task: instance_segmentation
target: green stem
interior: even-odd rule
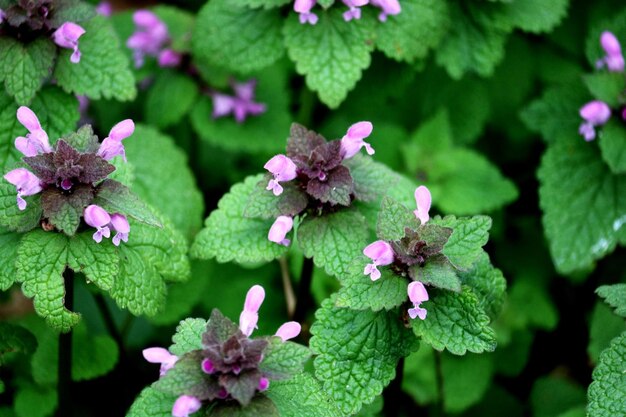
[[[312,123],[312,118],[316,103],[316,98],[315,94],[305,86],[301,89],[300,98],[300,106],[296,117],[296,121],[301,124],[305,126],[310,128]]]
[[[443,414],[444,395],[443,384],[443,376],[442,363],[441,359],[442,353],[436,350],[434,352],[435,358],[435,362],[436,380],[438,396],[438,401],[437,403],[440,410]]]
[[[294,316],[294,320],[300,323],[304,322],[305,319],[310,308],[313,304],[313,301],[310,290],[313,273],[313,259],[304,257],[299,285],[295,311]]]
[[[72,410],[72,381],[71,377],[72,363],[72,332],[71,331],[59,334],[58,379],[58,411],[57,415],[60,417],[70,417],[73,415]],[[69,311],[73,310],[74,294],[74,271],[68,268],[63,273],[65,289],[64,305]]]
[[[279,259],[279,263],[281,271],[281,275],[283,286],[286,302],[288,317],[293,318],[295,312],[296,300],[294,291],[290,276],[289,269],[286,257],[284,256]]]
[[[94,293],[93,296],[97,306],[101,314],[106,328],[111,337],[114,339],[118,346],[120,352],[120,356],[124,354],[124,342],[121,334],[116,325],[112,315],[106,303],[104,296],[100,293]]]

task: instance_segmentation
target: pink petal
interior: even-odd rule
[[[88,225],[92,227],[99,228],[105,226],[110,223],[111,219],[110,215],[102,208],[93,204],[84,209],[84,217],[85,221]]]
[[[133,134],[135,127],[134,123],[131,119],[127,119],[118,123],[112,127],[109,133],[108,137],[115,141],[121,141],[126,138],[127,138]]]
[[[431,199],[431,194],[427,187],[423,186],[419,186],[415,191],[415,197],[417,208],[414,212],[416,216],[421,222],[421,224],[425,224],[429,219],[429,212],[431,205],[432,197]]]
[[[17,118],[20,123],[30,132],[43,129],[42,128],[38,119],[34,112],[26,106],[20,106],[17,111]]]
[[[189,417],[189,415],[195,413],[200,409],[202,405],[201,401],[197,397],[187,395],[183,395],[178,397],[173,406],[172,411],[172,417]]]
[[[252,312],[258,312],[259,309],[264,300],[265,296],[265,292],[263,287],[259,285],[255,285],[251,287],[247,293],[244,305],[244,310]]]
[[[620,44],[614,34],[608,31],[604,31],[601,35],[600,42],[602,47],[609,56],[614,55],[620,55],[622,53]]]
[[[358,122],[352,125],[347,131],[346,136],[353,139],[362,139],[366,138],[370,135],[373,130],[373,126],[371,122],[367,121],[361,121],[363,122]]]
[[[363,250],[363,254],[369,258],[373,260],[376,265],[387,265],[391,264],[394,260],[394,252],[390,244],[383,240],[379,240],[370,244]]]
[[[239,327],[243,334],[249,337],[257,327],[258,319],[258,313],[250,311],[244,309],[240,315],[239,322]]]
[[[285,323],[279,327],[275,334],[277,336],[281,338],[283,342],[296,337],[300,334],[301,330],[301,325],[297,322],[291,321]]]
[[[407,290],[408,295],[411,302],[418,304],[429,300],[429,296],[425,287],[421,282],[417,281],[413,281],[408,285]]]
[[[315,6],[316,2],[316,0],[296,0],[294,4],[294,11],[298,13],[308,13]]]
[[[142,351],[143,356],[148,362],[153,363],[163,363],[168,362],[173,355],[166,349],[158,347],[154,347],[152,348],[147,348]]]
[[[282,244],[287,234],[293,227],[293,218],[286,216],[279,216],[275,221],[271,227],[268,233],[268,240],[277,243]]]
[[[610,108],[607,104],[603,102],[598,100],[594,100],[585,104],[579,111],[580,116],[587,121],[592,123],[594,125],[600,125],[606,123],[611,116],[611,112]]]

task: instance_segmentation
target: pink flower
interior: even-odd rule
[[[138,68],[143,66],[145,55],[157,57],[169,40],[168,28],[165,23],[160,20],[153,12],[146,10],[137,10],[133,16],[133,20],[136,26],[135,32],[131,35],[127,41],[127,46],[134,51],[135,66]]]
[[[291,241],[285,237],[293,227],[293,218],[286,216],[279,216],[275,221],[271,227],[268,234],[268,240],[284,246],[289,246]]]
[[[398,15],[401,11],[401,7],[398,0],[370,0],[370,4],[377,7],[381,8],[382,12],[380,13],[378,18],[382,22],[386,21],[388,15]]]
[[[130,228],[127,218],[123,215],[118,213],[114,213],[116,214],[111,215],[111,225],[116,232],[115,236],[113,237],[112,241],[115,246],[119,246],[120,241],[128,242],[128,236]]]
[[[609,71],[614,72],[622,72],[624,69],[625,63],[623,55],[622,56],[621,46],[614,34],[608,31],[605,31],[601,34],[600,43],[606,54],[606,56],[599,60],[595,65],[600,68],[606,65]]]
[[[126,161],[125,151],[122,142],[122,140],[132,135],[135,128],[134,122],[130,119],[126,119],[116,124],[110,131],[108,136],[103,140],[97,153],[99,156],[108,161],[119,155],[123,157],[124,161]]]
[[[256,80],[253,79],[243,83],[232,82],[231,85],[235,93],[235,97],[220,93],[212,93],[211,95],[213,102],[213,118],[219,118],[230,114],[234,114],[235,119],[238,123],[242,123],[248,115],[258,115],[266,112],[266,104],[254,102]]]
[[[112,15],[113,9],[111,4],[107,1],[101,1],[96,7],[96,13],[106,17],[110,17]]]
[[[187,395],[183,395],[178,397],[173,406],[172,411],[172,417],[189,417],[189,415],[195,413],[200,409],[202,405],[201,401],[197,397]]]
[[[182,54],[171,49],[163,49],[159,54],[158,59],[158,63],[160,67],[176,67],[181,63],[182,59]]]
[[[428,301],[429,297],[427,291],[425,287],[421,282],[417,281],[413,281],[408,285],[407,290],[410,301],[414,304],[414,307],[409,309],[408,313],[412,320],[419,316],[421,320],[425,319],[427,314],[427,310],[419,306],[423,302]]]
[[[301,330],[301,325],[297,322],[291,321],[285,323],[279,327],[275,334],[277,336],[281,338],[283,342],[296,337],[300,334]]]
[[[363,250],[363,254],[373,261],[371,264],[366,265],[364,272],[365,275],[369,275],[372,281],[376,281],[381,277],[381,273],[377,268],[377,266],[384,266],[393,263],[394,259],[394,253],[390,244],[382,240],[378,240],[370,244]]]
[[[153,363],[161,363],[160,372],[160,376],[166,375],[166,372],[174,366],[178,359],[177,355],[172,355],[167,349],[156,347],[151,348],[143,349],[142,353],[144,357],[148,362]]]
[[[20,106],[17,111],[17,120],[30,132],[24,137],[18,137],[15,141],[15,147],[27,157],[38,155],[40,153],[47,153],[52,152],[47,133],[43,130],[37,117],[32,110],[24,106]]]
[[[102,208],[96,205],[92,204],[85,208],[84,213],[84,217],[85,221],[88,225],[97,229],[93,236],[94,241],[98,243],[102,241],[103,237],[108,238],[110,237],[110,232],[109,225],[111,221],[110,215]]]
[[[361,11],[360,7],[368,4],[369,0],[343,0],[343,2],[349,9],[343,13],[343,19],[347,22],[353,19],[357,19],[357,20],[361,18]]]
[[[318,17],[315,13],[311,13],[311,9],[315,6],[317,0],[295,0],[294,7],[295,12],[299,13],[299,19],[301,24],[310,23],[308,24],[314,25],[318,22]]]
[[[279,183],[293,180],[297,176],[295,163],[285,155],[279,154],[271,158],[264,166],[264,168],[274,175],[274,179],[270,180],[266,188],[268,190],[273,190],[274,195],[278,196],[283,192],[283,188]]]
[[[258,388],[258,390],[262,392],[263,391],[267,390],[269,387],[270,382],[268,378],[264,377],[261,377],[259,381]]]
[[[594,100],[584,105],[579,112],[580,116],[585,120],[579,128],[579,133],[584,137],[586,141],[592,141],[596,136],[595,127],[605,124],[609,119],[611,115],[611,108],[605,103],[598,100]]]
[[[17,191],[17,203],[19,210],[25,210],[27,203],[22,197],[36,194],[43,190],[39,178],[25,168],[17,168],[4,175],[4,178],[10,183],[16,187]]]
[[[431,205],[431,196],[430,192],[427,187],[423,186],[419,186],[415,191],[415,197],[417,208],[414,212],[415,216],[420,220],[422,225],[426,223],[429,219],[429,212]]]
[[[265,298],[265,292],[262,286],[258,285],[254,285],[247,293],[243,310],[240,316],[239,323],[240,329],[244,335],[249,336],[252,334],[253,330],[257,328],[258,316],[258,311]]]
[[[69,60],[73,63],[78,63],[80,60],[81,54],[78,48],[78,40],[86,31],[80,26],[71,22],[66,22],[57,29],[52,35],[54,43],[63,48],[73,49],[73,52]]]
[[[369,155],[373,155],[375,152],[371,145],[363,140],[363,139],[368,137],[371,133],[373,129],[372,123],[367,121],[363,121],[354,124],[349,128],[346,134],[341,140],[341,153],[344,159],[349,159],[359,152],[362,147],[364,147]]]

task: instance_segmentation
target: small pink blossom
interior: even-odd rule
[[[30,132],[24,137],[18,137],[15,141],[15,147],[27,157],[38,155],[40,153],[48,153],[53,151],[50,145],[47,133],[43,130],[37,117],[33,111],[27,107],[22,106],[17,109],[17,120]]]
[[[606,56],[599,60],[596,64],[597,68],[607,67],[610,72],[620,72],[624,71],[625,61],[621,50],[621,46],[614,34],[608,31],[605,31],[601,34],[600,43],[606,54]]]
[[[258,115],[266,112],[266,105],[263,103],[258,103],[254,101],[256,84],[256,80],[253,79],[243,83],[232,82],[231,84],[236,96],[232,96],[216,92],[211,94],[213,105],[213,110],[212,117],[217,118],[233,114],[238,123],[243,123],[248,115]]]
[[[103,237],[108,238],[110,237],[110,230],[109,225],[111,221],[110,215],[102,208],[93,204],[84,209],[84,217],[85,221],[88,225],[97,229],[93,236],[94,241],[98,243],[102,241]]]
[[[101,1],[96,7],[96,13],[106,17],[110,17],[112,15],[113,11],[112,5],[107,1]]]
[[[425,287],[421,282],[417,281],[413,281],[408,285],[407,290],[410,301],[414,304],[414,307],[409,309],[408,313],[412,320],[418,317],[423,321],[426,317],[427,313],[426,309],[419,307],[422,302],[428,301],[429,297],[427,291]]]
[[[160,376],[166,375],[166,372],[174,366],[178,359],[177,355],[173,355],[166,349],[158,347],[151,348],[143,349],[142,353],[144,357],[148,362],[153,363],[157,363],[161,364],[160,371]]]
[[[127,46],[134,51],[135,66],[138,68],[144,65],[145,56],[150,56],[157,57],[164,47],[170,40],[167,25],[159,19],[157,15],[150,11],[146,10],[137,10],[133,16],[133,20],[136,26],[135,32],[131,35],[127,41]]]
[[[189,417],[189,415],[195,413],[200,409],[202,405],[201,401],[197,397],[187,395],[183,395],[178,397],[173,406],[172,411],[172,417]]]
[[[23,198],[25,196],[33,195],[42,191],[41,183],[39,178],[25,168],[17,168],[4,175],[4,178],[10,183],[16,187],[17,191],[17,203],[19,210],[25,210],[27,203]]]
[[[169,67],[176,67],[181,64],[182,58],[182,54],[171,49],[163,49],[159,54],[158,58],[158,62],[159,66],[164,68]]]
[[[359,152],[362,147],[364,147],[369,155],[373,155],[375,152],[371,145],[363,140],[369,136],[373,129],[372,123],[367,121],[363,121],[354,124],[351,126],[341,140],[341,153],[344,159],[347,159],[351,158]]]
[[[213,362],[210,359],[206,358],[202,361],[201,365],[202,371],[208,374],[213,374],[215,370]]]
[[[270,383],[269,379],[265,377],[261,377],[259,381],[258,388],[258,390],[262,392],[263,391],[267,390],[269,387]]]
[[[301,330],[301,325],[297,322],[291,321],[285,323],[279,327],[275,334],[277,336],[281,338],[283,342],[291,339],[296,337],[300,334]]]
[[[429,219],[429,212],[431,205],[432,197],[431,199],[431,194],[427,187],[423,186],[419,186],[415,191],[415,197],[417,208],[414,212],[415,216],[420,220],[422,225],[426,223]]]
[[[120,241],[128,242],[128,235],[130,231],[130,227],[127,219],[123,214],[116,213],[111,216],[111,220],[110,222],[112,227],[116,233],[112,240],[112,241],[115,246],[119,246]]]
[[[268,233],[268,240],[284,246],[290,246],[291,241],[285,237],[293,227],[293,218],[288,216],[279,216],[275,221],[271,227]]]
[[[401,11],[401,7],[398,0],[370,0],[370,4],[377,7],[381,8],[382,10],[378,17],[381,22],[385,22],[388,15],[398,15]]]
[[[364,272],[365,275],[369,275],[372,281],[378,280],[381,276],[381,272],[377,268],[377,266],[384,266],[393,263],[394,259],[394,252],[390,244],[382,240],[378,240],[370,244],[363,250],[363,254],[373,261],[371,264],[366,265]]]
[[[579,112],[580,116],[586,121],[579,126],[579,132],[587,142],[595,139],[596,135],[595,127],[605,124],[609,119],[611,115],[611,108],[605,103],[598,100],[590,101],[582,107]]]
[[[119,155],[123,157],[124,161],[126,161],[125,150],[122,141],[133,134],[135,127],[134,122],[130,119],[126,119],[116,124],[110,131],[108,136],[103,140],[97,153],[99,156],[108,161]]]
[[[271,158],[263,167],[270,172],[274,177],[274,179],[270,180],[266,188],[268,190],[273,190],[274,195],[278,196],[283,192],[283,188],[278,182],[286,182],[295,179],[297,175],[296,170],[297,167],[293,161],[284,155],[280,154]]]
[[[54,43],[63,48],[74,49],[70,59],[71,62],[77,64],[80,60],[81,54],[78,48],[78,40],[86,31],[79,25],[72,22],[66,22],[57,29],[52,35]]]
[[[361,18],[361,11],[360,7],[361,7],[369,3],[369,0],[343,0],[343,2],[349,9],[343,13],[343,19],[347,22],[353,19],[357,20]]]
[[[250,336],[257,327],[258,319],[258,311],[265,298],[265,292],[262,286],[258,285],[254,285],[247,293],[243,310],[240,316],[239,323],[240,329],[245,336]]]
[[[311,13],[311,9],[316,5],[316,0],[295,0],[294,7],[294,11],[299,14],[299,19],[301,24],[310,23],[308,24],[315,25],[318,21],[318,17],[315,13]]]

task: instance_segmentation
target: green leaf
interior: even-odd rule
[[[206,331],[207,321],[199,318],[189,318],[180,322],[176,329],[176,332],[172,338],[173,343],[169,349],[172,354],[179,356],[196,349],[202,349],[202,334]]]
[[[48,219],[49,223],[57,229],[69,236],[73,236],[76,232],[80,224],[84,209],[89,205],[93,198],[93,192],[91,186],[86,185],[82,185],[75,188],[74,192],[70,194],[66,194],[56,188],[51,187],[43,190],[41,199],[43,211],[43,217]]]
[[[238,73],[247,73],[261,69],[270,65],[282,57],[284,51],[280,32],[283,19],[278,10],[254,10],[234,4],[228,0],[215,0],[206,4],[198,14],[192,42],[194,54],[202,60],[216,66],[225,68]]]
[[[549,32],[553,29],[566,17],[569,4],[569,0],[556,0],[546,3],[541,0],[517,0],[509,2],[502,2],[493,7],[493,13],[491,17],[498,25],[512,29],[518,28],[526,32],[535,33]]]
[[[383,240],[390,241],[400,240],[405,234],[405,228],[409,228],[415,230],[420,226],[420,222],[412,212],[407,207],[395,200],[389,197],[384,197],[378,215],[378,219],[376,233],[378,238]]]
[[[138,398],[133,403],[126,416],[127,417],[171,417],[172,413],[172,407],[178,396],[165,393],[157,390],[151,387],[148,387],[143,389]]]
[[[621,174],[626,173],[626,130],[621,122],[614,120],[609,120],[609,122],[602,127],[599,136],[599,146],[604,160],[608,165],[612,173],[617,174]]]
[[[370,309],[374,311],[379,311],[383,309],[390,310],[398,306],[407,301],[407,287],[409,282],[407,278],[401,277],[392,272],[388,267],[380,267],[381,276],[378,280],[372,281],[368,276],[364,274],[364,268],[371,260],[362,255],[351,263],[348,269],[344,275],[340,276],[342,287],[337,294],[335,300],[336,307],[347,307],[356,310],[365,310]]]
[[[92,203],[100,206],[108,212],[113,213],[121,213],[145,224],[157,227],[163,227],[157,217],[152,211],[150,207],[146,204],[126,186],[114,180],[107,179],[100,184],[96,190],[96,197]]]
[[[18,417],[46,417],[52,415],[57,407],[57,395],[56,390],[48,387],[39,387],[28,383],[27,385],[19,389],[15,396],[14,410]]]
[[[414,268],[413,270],[417,280],[423,283],[434,287],[457,292],[461,292],[461,282],[454,267],[442,256],[434,256],[436,257],[429,258],[425,264],[421,267]]]
[[[248,117],[244,123],[239,123],[231,116],[221,117],[216,119],[212,118],[212,101],[207,97],[202,97],[194,107],[190,115],[192,124],[199,137],[208,143],[230,151],[243,152],[265,153],[269,156],[273,153],[284,152],[286,139],[292,120],[289,112],[288,79],[287,73],[282,67],[275,65],[259,72],[254,76],[258,80],[255,92],[255,101],[266,105],[266,112],[258,115]],[[231,94],[228,90],[225,94]]]
[[[460,272],[459,275],[462,284],[471,287],[473,291],[477,296],[479,300],[479,305],[489,316],[493,320],[498,316],[501,311],[505,301],[507,283],[501,271],[492,265],[487,253],[483,251],[470,270]],[[534,308],[535,304],[528,302],[529,307]]]
[[[374,161],[371,157],[358,154],[343,162],[350,169],[350,173],[354,181],[354,193],[357,200],[367,202],[379,201],[384,195],[400,181],[400,176],[383,164]]]
[[[466,218],[457,218],[454,216],[447,216],[442,219],[438,218],[432,220],[434,224],[452,228],[453,232],[444,247],[443,253],[457,269],[464,270],[471,268],[474,263],[482,253],[482,247],[487,243],[492,222],[488,216],[477,216]]]
[[[625,221],[624,214],[626,207],[626,180],[623,175],[618,176],[612,175],[596,148],[579,137],[572,135],[551,145],[544,155],[538,172],[540,204],[543,212],[543,225],[549,242],[550,250],[557,271],[564,274],[590,267],[594,262],[613,250],[620,236],[621,228]]]
[[[598,288],[596,292],[601,298],[615,310],[615,314],[620,315],[618,316],[626,317],[626,284],[615,284],[613,285],[605,285]]]
[[[482,20],[474,18],[476,7],[480,7],[473,3],[465,3],[461,4],[452,2],[449,7],[452,24],[447,36],[442,40],[440,46],[437,50],[436,60],[438,64],[444,66],[451,77],[458,80],[467,72],[473,72],[484,77],[493,75],[495,66],[504,58],[504,49],[507,36],[506,32],[487,23]]]
[[[252,8],[257,8],[262,7],[266,9],[282,6],[286,4],[291,3],[291,0],[234,0],[233,3],[234,4],[251,7]]]
[[[256,396],[248,405],[244,406],[235,401],[223,402],[219,404],[207,412],[206,417],[255,417],[259,416],[276,417],[280,417],[278,411],[272,401],[266,397],[262,396]]]
[[[586,398],[584,390],[580,386],[564,376],[550,376],[537,379],[530,394],[530,401],[534,417],[546,417],[559,416],[575,407],[584,406]],[[615,416],[620,414],[611,414]]]
[[[92,282],[103,290],[108,291],[112,288],[115,280],[119,273],[119,265],[120,261],[119,254],[116,247],[110,241],[105,239],[102,243],[97,243],[93,240],[92,231],[87,231],[74,236],[69,240],[68,253],[68,265],[76,272],[80,272],[84,274],[89,282]]]
[[[244,211],[244,216],[251,218],[274,219],[282,215],[293,217],[303,211],[308,206],[308,196],[298,186],[290,182],[283,183],[283,191],[279,196],[275,196],[272,191],[266,189],[267,184],[271,176],[267,175],[255,186],[251,193]]]
[[[86,31],[80,40],[81,58],[79,63],[75,64],[70,62],[69,58],[72,51],[68,49],[60,50],[54,75],[58,83],[66,92],[81,95],[85,95],[92,99],[111,98],[121,101],[133,100],[136,95],[135,80],[129,68],[129,62],[128,58],[121,49],[120,41],[108,20],[101,16],[97,16],[82,25]]]
[[[29,43],[24,44],[10,37],[3,37],[0,41],[0,81],[3,81],[8,94],[15,98],[16,102],[21,105],[28,105],[42,86],[45,80],[50,76],[56,54],[56,47],[49,39],[41,38]]]
[[[624,370],[626,367],[626,333],[622,335],[614,339],[610,346],[600,356],[599,364],[594,370],[592,375],[593,381],[589,387],[588,394],[588,407],[587,409],[589,417],[611,417],[626,414],[626,382],[624,376]]]
[[[77,131],[69,134],[61,139],[73,148],[82,153],[89,152],[95,152],[98,150],[100,143],[98,137],[94,133],[91,125],[84,125]],[[115,157],[110,163],[114,164],[120,159]]]
[[[536,327],[547,330],[551,330],[555,328],[558,323],[559,318],[559,314],[547,290],[540,283],[527,278],[516,280],[512,285],[509,291],[508,300],[508,306],[505,312],[505,320],[511,322],[512,326],[519,329],[523,329],[531,327]]]
[[[259,370],[273,382],[275,379],[285,379],[302,372],[305,364],[312,354],[307,347],[299,344],[288,341],[283,342],[280,338],[276,337],[269,338],[269,343],[265,351],[263,360],[259,366]]]
[[[193,351],[179,358],[174,367],[168,370],[169,371],[152,385],[155,389],[171,395],[179,395],[182,393],[193,396],[200,397],[205,393],[206,387],[205,377],[207,376],[200,365],[202,355],[202,351]]]
[[[146,122],[161,129],[177,124],[192,107],[198,94],[196,83],[190,78],[184,75],[174,71],[164,71],[158,74],[154,83],[149,90],[145,102],[145,108]]]
[[[269,241],[267,235],[273,221],[253,218],[244,218],[244,212],[249,196],[258,182],[262,179],[263,175],[248,176],[243,183],[235,184],[231,189],[218,203],[218,209],[212,212],[205,222],[205,227],[197,236],[191,250],[191,255],[203,259],[215,258],[219,262],[226,262],[233,261],[241,263],[267,262],[279,257],[287,251],[287,247]]]
[[[163,134],[152,128],[141,125],[137,125],[133,136],[124,142],[127,157],[133,168],[133,182],[131,188],[137,195],[156,208],[170,219],[176,227],[189,238],[195,235],[202,225],[202,218],[204,210],[204,203],[202,195],[197,187],[195,178],[188,165],[186,154],[176,146],[172,138]]]
[[[0,291],[5,291],[13,285],[16,274],[15,260],[17,255],[17,251],[22,235],[5,229],[0,226],[0,259],[5,260],[0,263]]]
[[[77,0],[61,0],[59,4],[63,7],[58,7],[52,17],[51,21],[54,27],[60,26],[67,21],[79,23],[92,18],[97,14],[93,5]]]
[[[327,9],[334,4],[335,0],[318,0],[317,3],[325,9]]]
[[[306,75],[306,84],[312,90],[317,92],[321,101],[331,108],[336,108],[346,97],[348,92],[353,89],[357,82],[361,77],[362,71],[370,65],[370,53],[373,49],[374,27],[374,18],[367,13],[360,19],[346,24],[341,15],[342,10],[336,8],[324,13],[320,13],[319,20],[316,25],[302,25],[294,13],[287,20],[284,29],[285,43],[287,47],[289,56],[296,64],[296,69],[299,74]]]
[[[326,392],[336,401],[339,408],[344,414],[355,414],[365,403],[369,403],[381,394],[382,390],[395,376],[395,370],[398,360],[414,350],[416,342],[414,338],[403,325],[397,312],[387,312],[357,311],[333,307],[333,301],[329,299],[324,301],[316,313],[316,321],[311,328],[312,337],[310,341],[310,347],[317,356],[314,361],[316,377],[322,381]]]
[[[390,16],[384,24],[377,25],[376,47],[389,57],[400,61],[413,62],[418,59],[425,58],[430,48],[436,47],[447,32],[450,24],[447,3],[435,0],[406,0],[401,3],[402,12],[395,16]]]
[[[480,401],[489,387],[494,373],[493,359],[493,355],[484,355],[468,354],[462,357],[449,354],[443,354],[441,358],[441,368],[443,384],[443,390],[444,410],[448,413],[458,413],[465,410]]]
[[[16,262],[17,270],[17,281],[22,282],[22,290],[27,297],[33,298],[35,310],[39,315],[43,317],[50,326],[62,332],[67,332],[80,321],[80,315],[67,310],[64,306],[65,286],[64,280],[62,275],[66,267],[68,254],[68,240],[63,234],[52,232],[45,232],[41,230],[36,230],[24,235],[18,253]]]
[[[358,211],[348,209],[316,217],[308,217],[303,220],[298,229],[298,242],[306,257],[313,257],[315,264],[319,267],[323,267],[328,274],[340,277],[344,275],[352,260],[361,254],[367,244],[368,228],[364,218]]]
[[[591,314],[589,329],[589,342],[587,347],[587,351],[590,357],[592,362],[597,364],[602,351],[609,347],[611,341],[626,331],[626,324],[623,318],[614,314],[610,307],[601,302],[597,302]]]
[[[338,417],[342,416],[335,404],[321,388],[317,380],[307,373],[302,373],[288,379],[280,381],[272,381],[266,394],[274,403],[280,413],[280,417]]]
[[[176,7],[163,4],[160,4],[151,10],[167,25],[168,34],[171,39],[171,48],[179,52],[190,52],[190,46],[192,33],[195,23],[195,16],[188,11]]]
[[[7,354],[17,352],[25,354],[30,354],[37,348],[37,341],[31,332],[22,327],[7,323],[0,323],[0,365],[2,365],[2,357]]]
[[[612,107],[618,107],[624,103],[623,93],[626,88],[626,80],[621,73],[615,72],[606,72],[602,71],[584,75],[583,80],[589,91],[597,100],[603,101]]]
[[[33,100],[30,107],[36,114],[42,126],[48,134],[51,144],[54,144],[58,138],[63,137],[74,132],[80,117],[77,100],[74,96],[66,94],[59,87],[53,86],[45,86],[37,95]],[[24,135],[27,131],[21,124],[17,124],[20,134],[14,136]],[[13,119],[17,122],[14,111]]]
[[[25,210],[19,210],[16,199],[17,195],[16,187],[2,178],[0,181],[0,226],[3,226],[10,230],[20,232],[28,231],[38,226],[42,214],[41,203],[40,205],[41,198],[40,194],[23,198],[28,202]]]
[[[462,355],[468,351],[476,353],[489,352],[493,351],[496,346],[495,332],[489,326],[489,318],[481,308],[478,298],[469,288],[463,286],[463,291],[459,294],[445,291],[429,290],[430,300],[421,305],[429,312],[425,320],[415,319],[410,322],[416,335],[421,336],[423,341],[429,344],[439,351],[446,349],[453,354]]]

